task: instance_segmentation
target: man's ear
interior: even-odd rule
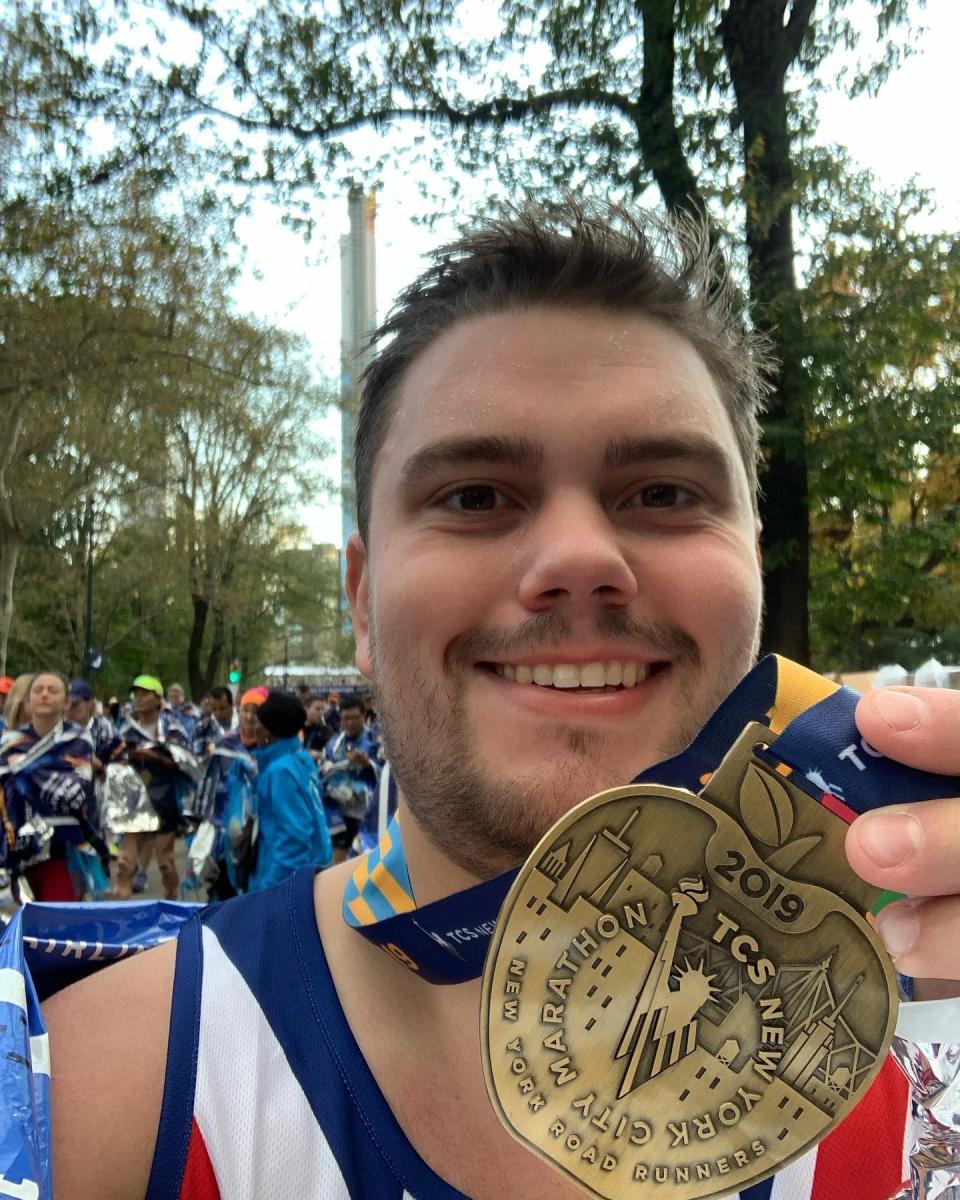
[[[355,531],[349,537],[346,548],[346,591],[350,607],[356,646],[356,665],[365,677],[372,678],[372,668],[369,643],[369,579],[366,547],[359,533]]]

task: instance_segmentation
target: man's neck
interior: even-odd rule
[[[478,878],[451,861],[422,831],[414,819],[401,793],[398,805],[398,818],[402,834],[404,851],[414,896],[419,907],[473,886],[480,882]]]

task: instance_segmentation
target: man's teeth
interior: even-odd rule
[[[519,683],[566,689],[612,686],[632,687],[646,679],[649,673],[649,664],[640,665],[635,662],[610,661],[590,663],[580,667],[567,664],[508,665],[495,664],[496,673],[507,680]]]

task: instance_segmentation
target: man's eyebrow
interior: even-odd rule
[[[509,438],[496,435],[484,435],[469,437],[453,437],[437,440],[421,448],[408,458],[401,471],[401,487],[408,488],[421,478],[454,467],[466,466],[479,462],[510,466],[522,470],[536,470],[543,460],[543,444],[526,437]]]
[[[661,436],[649,437],[625,435],[611,439],[607,445],[604,457],[604,466],[609,469],[641,465],[669,460],[677,460],[704,467],[721,477],[724,482],[730,484],[733,474],[729,456],[715,440],[697,434],[678,436]]]

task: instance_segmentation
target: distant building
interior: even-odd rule
[[[353,474],[355,425],[359,399],[359,380],[370,358],[370,336],[376,326],[375,224],[376,202],[373,192],[365,193],[358,187],[352,187],[348,199],[350,231],[341,238],[342,326],[341,343],[341,462],[342,544],[343,548],[355,526],[355,483]]]

